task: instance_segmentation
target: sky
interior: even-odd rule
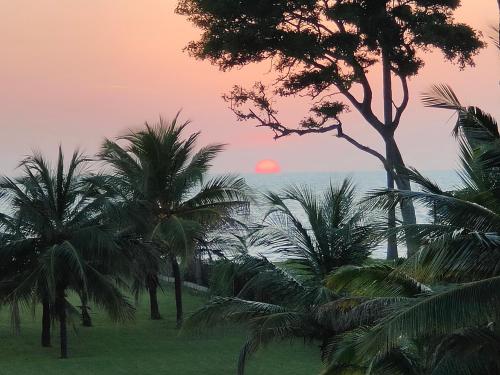
[[[181,109],[181,119],[191,120],[190,130],[202,130],[201,143],[227,143],[227,150],[213,163],[216,172],[253,172],[259,161],[270,159],[278,162],[282,172],[309,171],[359,171],[381,169],[380,164],[375,158],[330,135],[313,135],[302,137],[288,137],[275,142],[268,130],[254,128],[251,124],[238,122],[220,96],[236,84],[249,86],[255,81],[270,79],[269,64],[261,64],[223,73],[207,62],[192,59],[183,49],[190,40],[197,39],[200,33],[185,18],[174,13],[175,0],[0,0],[0,170],[0,174],[12,174],[19,160],[34,150],[39,150],[53,158],[60,143],[68,153],[77,147],[89,154],[96,153],[104,137],[112,138],[139,127],[146,121],[155,122],[159,117],[172,118]],[[490,42],[489,47],[476,58],[476,67],[460,71],[457,67],[445,62],[439,53],[425,54],[426,65],[420,75],[410,81],[412,99],[397,134],[397,139],[407,164],[423,170],[448,170],[457,167],[456,144],[451,135],[453,121],[448,112],[424,108],[418,97],[434,83],[449,83],[465,104],[478,105],[500,119],[500,55]],[[490,27],[497,24],[498,10],[496,0],[465,0],[456,17],[483,31],[485,40],[492,34]],[[355,112],[343,116],[344,128],[361,142],[382,151],[380,139]],[[280,103],[281,117],[284,123],[295,124],[308,113],[306,103],[300,98]],[[379,79],[375,71],[372,79]]]

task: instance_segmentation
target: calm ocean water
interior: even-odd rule
[[[306,185],[318,192],[325,190],[330,184],[340,184],[344,178],[350,178],[356,186],[360,196],[374,189],[385,187],[386,179],[384,171],[371,171],[369,172],[333,172],[329,173],[323,172],[298,173],[264,174],[249,174],[243,175],[250,186],[260,192],[265,192],[269,191],[278,192],[284,188],[291,185]],[[459,177],[455,171],[423,171],[422,174],[438,184],[442,189],[451,190],[459,184]],[[251,209],[251,220],[255,222],[260,222],[266,211],[266,207],[261,205],[254,205]],[[417,221],[421,223],[428,221],[427,212],[423,207],[416,206]],[[374,250],[373,256],[380,258],[385,257],[385,245],[381,245],[380,247]],[[268,253],[265,249],[254,249],[254,253],[261,253],[272,258],[276,256]],[[304,220],[304,215],[298,207],[293,207],[295,213]],[[404,255],[405,251],[404,247],[400,246],[400,254]]]

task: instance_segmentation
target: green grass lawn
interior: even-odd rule
[[[39,313],[34,320],[30,312],[23,313],[21,336],[13,336],[10,327],[9,312],[7,308],[0,312],[0,375],[51,374],[133,374],[211,375],[236,374],[236,365],[239,349],[244,341],[245,333],[239,329],[220,329],[201,335],[185,334],[179,335],[175,328],[175,308],[171,289],[166,288],[165,295],[160,296],[163,321],[149,321],[148,316],[147,301],[144,297],[138,307],[135,321],[124,324],[117,324],[110,322],[106,315],[94,310],[92,314],[94,327],[86,328],[79,326],[79,321],[75,322],[76,330],[71,330],[69,337],[69,360],[59,360],[57,330],[53,330],[53,348],[40,348],[40,334]],[[313,375],[318,373],[321,367],[318,348],[312,345],[305,345],[300,342],[292,344],[285,342],[272,345],[257,353],[249,362],[247,375]],[[203,303],[204,297],[185,291],[185,311],[192,311]]]

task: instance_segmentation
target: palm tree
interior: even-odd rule
[[[421,244],[420,252],[399,267],[397,271],[415,277],[419,280],[436,285],[435,291],[402,301],[392,306],[381,320],[370,329],[349,333],[338,345],[332,356],[333,362],[330,373],[336,373],[339,367],[348,364],[368,368],[372,367],[372,363],[384,359],[387,363],[395,352],[412,352],[418,356],[406,356],[407,364],[414,362],[413,373],[424,374],[452,373],[457,374],[497,374],[500,370],[500,333],[498,329],[500,305],[498,290],[500,283],[500,137],[496,121],[478,108],[463,106],[449,86],[436,86],[431,94],[425,96],[424,101],[429,106],[454,110],[458,113],[458,121],[454,131],[460,141],[462,169],[460,173],[462,186],[451,192],[444,191],[437,185],[414,170],[407,170],[408,177],[421,186],[421,191],[379,191],[374,194],[375,203],[383,207],[392,206],[406,199],[412,199],[428,207],[434,219],[434,223],[417,225],[406,227]],[[397,357],[398,364],[403,359],[401,355]]]
[[[184,138],[183,133],[189,122],[179,123],[177,115],[172,122],[168,123],[161,119],[158,124],[151,126],[147,122],[144,129],[131,132],[115,141],[105,140],[100,157],[112,167],[114,175],[114,189],[119,190],[121,207],[125,210],[137,238],[160,249],[162,253],[170,262],[175,282],[175,291],[178,327],[182,322],[182,315],[181,273],[178,258],[190,258],[194,250],[197,240],[203,238],[206,232],[215,227],[234,224],[232,217],[235,212],[248,204],[247,187],[243,179],[228,174],[205,181],[213,160],[223,149],[223,145],[218,144],[206,146],[195,152],[195,147],[200,133],[194,133]],[[151,307],[151,317],[155,319],[160,317],[157,307],[156,296],[159,270],[159,265],[147,274],[146,285],[150,293]]]
[[[85,174],[89,159],[76,151],[65,169],[63,154],[60,147],[56,168],[51,168],[44,157],[37,153],[24,159],[20,165],[24,174],[15,180],[4,176],[0,181],[1,198],[8,204],[10,215],[1,215],[5,234],[0,249],[0,264],[9,271],[2,275],[2,300],[16,304],[35,304],[41,301],[43,306],[42,323],[42,342],[45,346],[50,345],[50,323],[52,318],[58,319],[60,328],[60,358],[67,358],[67,313],[71,306],[65,297],[69,291],[85,295],[86,299],[106,309],[114,320],[131,319],[134,310],[117,286],[121,261],[121,253],[102,213],[107,197],[98,193]]]
[[[325,277],[331,272],[347,264],[361,265],[367,258],[378,240],[374,235],[373,226],[367,223],[361,207],[356,205],[354,187],[347,179],[338,187],[331,186],[321,197],[314,195],[308,187],[290,187],[281,194],[270,193],[265,196],[270,208],[263,223],[250,236],[250,241],[240,240],[241,254],[230,262],[226,261],[218,267],[212,290],[220,291],[230,296],[215,298],[191,316],[185,328],[193,328],[231,322],[245,324],[250,328],[250,334],[240,353],[238,373],[243,374],[246,361],[251,354],[270,341],[297,338],[320,341],[322,353],[337,334],[351,328],[354,323],[348,316],[353,310],[368,308],[364,305],[365,299],[355,298],[343,298],[324,285]],[[263,257],[253,257],[246,252],[248,245],[265,246],[275,254],[287,256],[285,263],[276,264]],[[332,314],[339,319],[330,319]]]
[[[366,215],[362,207],[356,204],[355,193],[355,188],[350,180],[346,179],[338,186],[331,185],[323,195],[318,196],[307,186],[293,186],[284,190],[282,194],[268,193],[265,198],[271,207],[266,215],[261,229],[256,234],[260,239],[256,241],[257,245],[265,246],[270,250],[279,254],[297,266],[300,273],[321,283],[328,274],[339,267],[347,264],[360,265],[366,260],[378,241],[374,236],[374,227],[366,223]]]

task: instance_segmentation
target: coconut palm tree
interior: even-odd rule
[[[331,186],[323,195],[317,196],[307,187],[290,187],[281,194],[267,193],[266,198],[270,208],[263,222],[250,236],[250,241],[241,241],[242,254],[236,257],[230,262],[226,261],[218,267],[213,290],[236,295],[215,298],[191,316],[186,325],[186,329],[225,323],[238,323],[248,325],[250,334],[240,353],[238,373],[243,374],[246,361],[251,354],[270,341],[297,338],[320,341],[323,352],[337,334],[353,327],[354,321],[348,317],[354,310],[368,308],[364,303],[366,299],[346,298],[335,293],[324,284],[325,277],[331,272],[347,264],[362,265],[378,241],[372,226],[366,220],[361,207],[356,205],[354,186],[347,179],[338,187]],[[264,257],[251,256],[246,251],[248,244],[266,248],[273,253],[287,256],[285,264],[276,264]],[[372,301],[373,306],[384,301]]]
[[[341,367],[353,366],[367,370],[383,359],[386,366],[401,364],[404,355],[406,366],[412,365],[413,373],[422,374],[497,374],[500,370],[500,332],[498,328],[500,305],[498,290],[500,283],[500,137],[496,121],[478,108],[463,106],[449,86],[437,86],[424,99],[429,106],[454,110],[459,115],[454,131],[460,142],[462,169],[459,173],[463,184],[454,191],[443,191],[438,185],[427,179],[414,170],[407,170],[408,177],[421,186],[421,191],[380,191],[373,194],[377,205],[387,207],[407,199],[412,199],[428,207],[435,222],[428,224],[419,224],[405,228],[411,232],[421,245],[419,253],[398,268],[396,272],[406,274],[436,286],[434,291],[405,300],[393,305],[373,327],[349,333],[338,344],[332,355],[332,366],[324,373],[333,374]]]
[[[300,273],[315,280],[318,284],[331,272],[341,266],[348,264],[358,265],[363,263],[372,251],[377,240],[374,236],[374,227],[366,222],[366,215],[362,207],[356,204],[355,193],[355,188],[350,180],[346,179],[338,186],[330,185],[326,192],[319,196],[306,186],[293,186],[286,189],[281,194],[271,193],[266,194],[266,200],[271,207],[265,217],[262,227],[256,234],[260,239],[255,244],[265,246],[270,250],[284,257],[297,266]]]
[[[206,180],[213,160],[223,149],[223,145],[217,144],[207,146],[195,151],[196,143],[201,133],[193,133],[184,138],[184,131],[189,122],[179,123],[177,115],[170,124],[161,119],[154,127],[147,124],[140,130],[131,132],[115,141],[105,140],[99,157],[112,167],[114,180],[113,188],[120,190],[122,211],[125,210],[135,236],[144,243],[149,243],[161,250],[163,256],[169,260],[175,281],[175,290],[178,327],[182,322],[182,300],[181,287],[182,283],[179,258],[189,258],[194,251],[197,239],[202,239],[207,231],[215,227],[234,224],[233,214],[248,204],[248,190],[244,180],[235,176],[226,175]],[[149,271],[146,280],[152,306],[151,315],[153,319],[160,318],[156,300],[156,289],[158,285],[158,274],[161,264]]]
[[[101,212],[107,197],[99,193],[87,178],[88,159],[76,150],[65,169],[64,157],[60,147],[55,169],[51,167],[44,157],[37,153],[21,161],[22,176],[15,179],[4,177],[0,180],[0,190],[3,200],[8,206],[9,214],[3,214],[1,220],[5,233],[0,248],[0,264],[8,271],[1,277],[2,301],[21,305],[43,303],[42,324],[42,343],[50,346],[50,323],[53,318],[59,320],[61,358],[67,358],[67,331],[68,311],[74,310],[67,300],[67,293],[71,291],[102,307],[116,320],[128,319],[133,316],[134,309],[117,286],[121,264],[121,252]]]

